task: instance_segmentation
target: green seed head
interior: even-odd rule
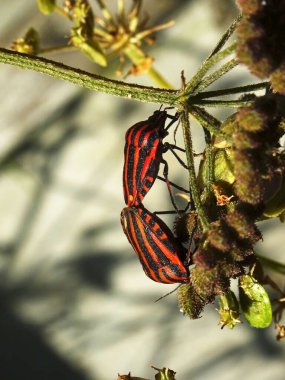
[[[191,319],[195,319],[199,318],[200,314],[203,310],[205,304],[201,297],[196,293],[191,283],[187,283],[189,284],[184,284],[179,287],[177,291],[178,303],[180,310],[183,314],[188,316]]]

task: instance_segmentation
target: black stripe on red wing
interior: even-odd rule
[[[133,231],[128,230],[129,237],[132,241],[136,240],[136,252],[137,252],[146,274],[155,281],[164,283],[187,282],[188,280],[188,272],[180,260],[176,251],[177,245],[174,247],[168,239],[161,240],[156,231],[161,227],[157,227],[157,223],[155,224],[156,230],[154,230],[150,223],[147,223],[146,220],[151,220],[152,214],[148,212],[144,209],[144,219],[140,216],[137,208],[128,208],[127,214],[132,221],[134,227]],[[156,276],[147,274],[152,270]],[[136,236],[131,236],[135,233]]]
[[[142,265],[144,271],[147,276],[154,281],[162,283],[172,283],[173,281],[167,279],[161,276],[160,270],[162,265],[158,260],[155,253],[152,249],[149,244],[149,240],[146,232],[144,223],[142,223],[140,218],[135,213],[131,207],[125,213],[127,216],[128,223],[128,227],[127,236],[139,258]]]
[[[168,227],[158,216],[151,213],[143,207],[136,209],[136,213],[138,213],[145,225],[145,228],[148,228],[149,242],[153,241],[153,243],[162,253],[164,257],[160,256],[160,261],[170,268],[174,274],[184,277],[186,276],[188,279],[188,271],[183,264],[182,260],[184,260],[186,251],[184,247],[180,244],[174,236],[171,231]]]
[[[131,212],[131,208],[125,208],[122,212],[122,219],[123,217],[122,223],[123,229],[127,237],[138,257],[145,273],[149,278],[157,282],[160,282],[160,280],[156,270],[156,265],[151,255],[150,256],[146,248],[145,243],[139,228],[135,214]]]
[[[168,116],[166,111],[155,111],[148,119],[137,123],[128,129],[125,137],[126,141],[124,151],[125,159],[123,175],[123,183],[125,203],[129,206],[136,206],[140,204],[157,177],[163,149],[162,140],[165,135],[164,130],[165,123]],[[150,182],[149,178],[153,179]]]
[[[148,150],[136,148],[131,145],[126,148],[124,168],[123,173],[123,185],[126,205],[131,206],[138,205],[143,199],[152,186],[158,174],[162,153],[162,149],[154,149],[154,152]],[[156,158],[154,159],[149,157],[150,152]],[[157,155],[156,152],[160,152]]]

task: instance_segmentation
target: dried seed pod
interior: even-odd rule
[[[248,132],[240,131],[233,134],[233,144],[236,149],[241,150],[259,149],[260,148],[264,145],[264,142],[262,138],[261,139],[258,133],[254,133]]]
[[[193,263],[205,269],[211,269],[215,267],[220,260],[224,257],[221,253],[221,252],[217,251],[210,247],[206,247],[208,248],[199,248],[195,253],[193,256]]]
[[[249,15],[257,12],[262,6],[262,2],[259,0],[236,0],[237,3],[243,13],[244,14]]]
[[[242,10],[244,16],[237,27],[237,55],[240,61],[248,66],[251,72],[261,78],[265,78],[271,75],[273,76],[272,86],[275,91],[279,91],[284,94],[285,56],[285,40],[284,21],[285,5],[284,1],[276,0],[269,0],[263,1],[259,0],[238,0],[238,3]]]
[[[278,69],[274,70],[271,76],[271,80],[272,88],[277,92],[281,94],[285,95],[285,62],[283,62]]]
[[[231,239],[229,235],[229,232],[225,225],[219,220],[220,221],[213,222],[211,223],[209,228],[207,232],[207,240],[211,246],[212,246],[216,249],[222,252],[226,252],[230,250],[231,246]]]
[[[248,243],[253,244],[260,240],[262,236],[260,232],[254,223],[254,221],[247,214],[237,210],[231,211],[227,213],[224,218],[225,222],[230,227],[234,230],[237,235],[238,239],[247,240]]]
[[[242,263],[250,257],[252,257],[254,256],[254,252],[252,247],[248,246],[247,245],[243,246],[240,244],[238,245],[234,245],[234,246],[231,251],[230,254],[231,257],[234,262],[240,262]]]
[[[221,126],[221,131],[226,135],[231,137],[233,133],[237,131],[238,129],[237,113],[235,113],[231,115],[225,120],[224,121]]]
[[[261,168],[262,162],[249,151],[234,150],[233,154],[234,172],[236,178],[235,187],[236,193],[240,200],[247,203],[254,205],[260,204],[263,200],[264,184],[263,182]]]
[[[230,281],[229,277],[225,275],[223,266],[225,262],[221,262],[214,267],[210,269],[206,269],[199,265],[196,265],[191,271],[191,279],[194,289],[198,295],[208,303],[213,301],[216,295],[225,294],[228,290],[230,285]]]
[[[190,212],[183,214],[183,215],[176,218],[174,224],[174,232],[180,242],[187,242],[192,235],[195,239],[195,233],[198,227],[197,216],[197,212],[195,211],[190,211]]]
[[[264,130],[267,126],[267,119],[264,113],[259,112],[259,110],[255,108],[255,104],[254,106],[241,108],[239,112],[238,113],[237,118],[239,125],[240,128],[245,131],[254,132],[259,132]]]
[[[203,310],[205,303],[202,299],[195,291],[192,284],[188,283],[189,284],[183,284],[179,287],[177,291],[178,303],[180,310],[183,314],[188,316],[191,319],[195,319],[199,318],[200,315]]]

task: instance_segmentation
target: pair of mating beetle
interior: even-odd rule
[[[157,282],[164,283],[185,283],[189,282],[189,270],[183,263],[185,252],[184,247],[179,243],[165,223],[156,215],[146,210],[142,204],[142,201],[152,186],[155,180],[158,176],[159,167],[161,162],[167,165],[163,159],[162,155],[166,148],[172,148],[170,144],[163,144],[163,138],[168,134],[167,130],[172,123],[178,119],[169,115],[164,111],[159,110],[154,112],[147,120],[139,122],[132,126],[126,133],[126,140],[124,152],[125,157],[123,173],[123,186],[125,202],[127,206],[121,211],[121,222],[123,230],[139,259],[146,275],[151,279]],[[173,119],[171,123],[166,128],[165,125],[167,118]]]

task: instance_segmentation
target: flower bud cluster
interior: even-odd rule
[[[279,142],[281,137],[284,133],[282,102],[284,97],[280,95],[268,94],[255,99],[251,106],[242,108],[222,124],[221,129],[232,140],[230,159],[235,181],[229,184],[232,190],[233,197],[230,202],[218,207],[208,215],[211,221],[208,230],[203,234],[197,232],[194,238],[198,247],[192,258],[195,265],[191,270],[191,292],[197,294],[205,304],[213,301],[217,295],[228,293],[231,278],[237,278],[244,274],[244,268],[254,262],[253,246],[262,236],[255,223],[261,215],[268,201],[275,197],[282,185],[282,181],[285,176],[285,162]],[[220,165],[219,160],[214,163]],[[229,177],[224,174],[225,179]]]
[[[238,203],[234,208],[227,211],[217,220],[211,222],[209,228],[202,237],[197,250],[193,256],[193,262],[195,266],[191,271],[191,280],[194,289],[204,301],[204,303],[212,302],[217,295],[225,294],[228,290],[230,286],[230,279],[240,277],[244,272],[244,266],[248,264],[250,258],[253,254],[253,245],[261,238],[261,234],[254,223],[254,218],[248,214],[244,208],[242,203]]]
[[[70,44],[78,48],[91,60],[102,66],[106,66],[107,62],[106,58],[101,48],[98,43],[94,38],[94,15],[91,6],[87,0],[74,0],[69,8],[67,7],[65,8],[69,9],[70,17],[73,22],[73,26],[71,29]]]
[[[33,28],[30,28],[25,34],[24,36],[19,38],[14,41],[11,47],[14,50],[21,53],[36,55],[38,54],[40,49],[39,44],[39,35],[37,31]]]
[[[280,126],[282,118],[282,111],[279,106],[280,102],[280,96],[274,95],[266,95],[256,99],[252,106],[241,108],[237,113],[235,119],[236,123],[235,130],[233,134],[233,150],[232,161],[236,180],[235,185],[235,193],[240,200],[254,206],[263,205],[273,196],[281,185],[283,174],[283,165],[281,156],[278,152],[280,147],[279,140],[284,132]]]
[[[237,55],[240,61],[248,66],[252,73],[261,78],[265,78],[270,77],[271,83],[274,90],[285,95],[285,2],[278,0],[236,0],[243,14],[242,19],[237,27],[238,46],[237,47]]]

